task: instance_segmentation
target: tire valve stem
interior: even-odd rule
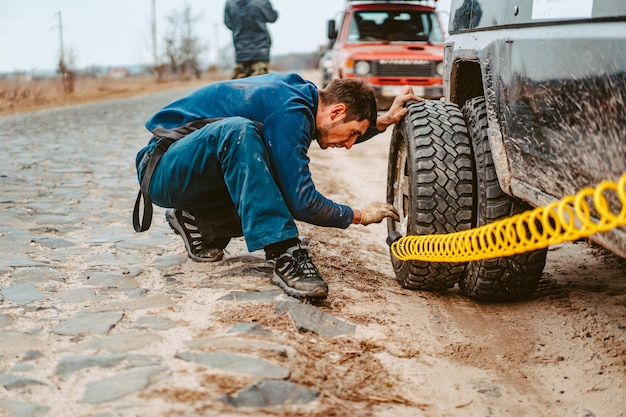
[[[396,242],[404,236],[399,232],[395,230],[390,233],[389,234],[386,240],[387,245],[391,248],[392,244]]]

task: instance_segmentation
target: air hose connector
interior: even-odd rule
[[[389,234],[386,240],[387,245],[391,247],[393,244],[394,243],[401,239],[403,236],[401,233],[395,230],[390,233]]]

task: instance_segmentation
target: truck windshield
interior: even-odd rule
[[[439,43],[443,42],[442,32],[434,12],[427,12],[408,10],[404,11],[368,11],[356,12],[353,16],[348,33],[348,42],[352,43],[367,42],[406,42],[425,41],[433,43]]]

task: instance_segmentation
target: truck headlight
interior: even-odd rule
[[[436,66],[436,71],[438,75],[443,76],[444,72],[444,66],[443,62],[438,62]]]
[[[361,75],[361,76],[369,74],[370,70],[370,65],[368,61],[357,61],[354,68],[356,76],[357,75]]]

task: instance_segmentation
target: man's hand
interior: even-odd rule
[[[405,106],[408,101],[424,101],[424,98],[415,95],[412,88],[406,84],[403,88],[400,94],[396,96],[389,110],[384,114],[378,117],[376,126],[379,131],[385,130],[389,125],[397,123],[407,114],[408,110]]]
[[[363,225],[367,225],[373,223],[380,223],[385,217],[391,217],[398,222],[400,220],[399,215],[396,209],[391,205],[387,203],[379,202],[375,202],[368,205],[359,211],[361,216],[359,223]]]

